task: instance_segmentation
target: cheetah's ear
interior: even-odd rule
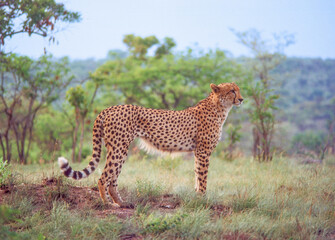
[[[218,86],[212,83],[211,82],[210,86],[214,93],[217,93],[215,94],[219,93],[220,90]]]

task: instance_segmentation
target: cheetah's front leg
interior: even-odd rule
[[[209,163],[209,158],[211,154],[211,151],[206,150],[196,149],[195,152],[195,188],[196,192],[200,193],[204,193],[206,192],[207,182],[207,178]]]

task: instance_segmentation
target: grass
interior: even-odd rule
[[[152,158],[141,160],[132,155],[123,168],[119,181],[122,198],[137,205],[134,210],[128,210],[129,215],[120,217],[121,212],[116,213],[102,207],[99,211],[111,211],[101,217],[96,209],[87,205],[82,208],[75,208],[64,201],[71,192],[70,187],[95,187],[104,165],[102,163],[92,176],[80,182],[62,178],[63,182],[53,187],[45,186],[43,200],[37,203],[32,196],[32,185],[42,183],[41,179],[60,176],[57,165],[32,165],[28,166],[12,165],[11,170],[15,176],[20,176],[19,180],[14,181],[16,185],[25,184],[26,187],[5,195],[3,203],[15,210],[15,218],[7,221],[5,226],[23,238],[46,239],[113,239],[137,237],[160,239],[165,238],[238,239],[331,239],[335,237],[335,167],[331,159],[322,165],[302,165],[291,159],[278,157],[269,163],[258,163],[244,157],[230,163],[217,158],[211,159],[208,181],[208,191],[205,197],[194,193],[194,183],[193,160],[171,159],[171,166],[166,159],[159,158],[157,162]],[[86,166],[86,162],[82,164],[73,164],[73,169],[80,169]],[[90,194],[86,193],[85,198],[89,198]],[[98,197],[95,202],[99,203]]]

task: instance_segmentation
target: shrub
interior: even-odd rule
[[[309,131],[305,131],[307,132],[302,132],[295,135],[292,140],[293,148],[298,148],[299,151],[309,150],[319,155],[321,153],[322,149],[325,144],[326,138],[325,134],[321,132]]]
[[[10,222],[17,221],[15,215],[17,215],[18,211],[10,208],[5,205],[1,205],[0,208],[0,239],[19,239],[17,233],[13,232],[10,231],[9,227],[8,227],[4,225]]]
[[[7,161],[3,161],[2,156],[0,159],[0,187],[6,184],[6,182],[8,178],[11,174],[11,172],[9,168],[9,163],[8,165]]]

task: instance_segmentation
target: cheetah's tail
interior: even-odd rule
[[[88,166],[81,171],[77,171],[73,170],[71,166],[69,164],[68,160],[63,157],[59,157],[58,159],[58,163],[61,170],[66,177],[71,177],[76,180],[80,180],[80,179],[88,177],[92,172],[94,172],[97,167],[100,160],[103,135],[103,121],[104,117],[103,112],[98,115],[98,116],[95,121],[93,129],[93,152],[91,161],[90,161]]]

